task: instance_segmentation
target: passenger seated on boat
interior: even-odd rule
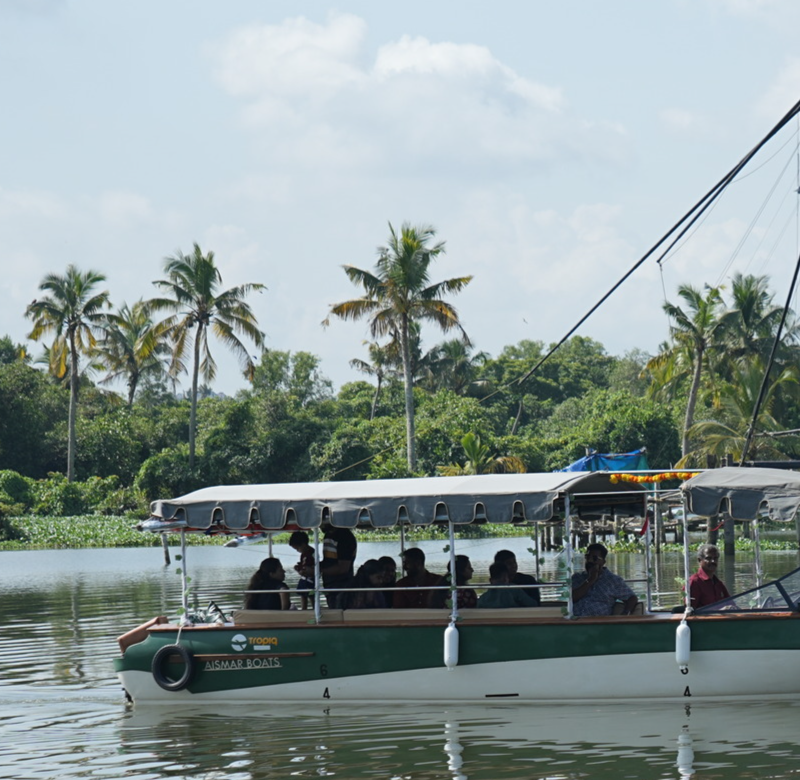
[[[341,592],[336,603],[340,609],[362,609],[385,608],[386,604],[383,594],[379,589],[384,583],[383,579],[384,575],[383,568],[377,560],[371,558],[359,568],[355,577],[345,587],[363,589],[375,588],[375,590],[361,590],[353,592]]]
[[[252,576],[247,586],[247,591],[272,591],[267,593],[258,593],[248,592],[246,595],[244,608],[250,610],[288,610],[290,606],[289,591],[284,581],[285,572],[280,561],[276,558],[271,557],[263,560],[259,568]]]
[[[333,590],[344,586],[354,577],[354,565],[357,549],[357,542],[353,533],[348,528],[337,528],[328,523],[324,523],[321,528],[324,532],[323,543],[323,558],[320,563],[321,574],[324,588]],[[335,606],[338,594],[330,593],[326,595],[329,607]]]
[[[538,584],[537,579],[530,575],[519,572],[515,554],[509,550],[499,550],[494,557],[494,562],[504,564],[508,571],[509,581],[512,585],[519,585],[521,586]],[[521,588],[524,594],[533,601],[535,606],[539,606],[541,601],[540,589],[533,587]]]
[[[289,545],[300,554],[300,560],[294,567],[300,576],[297,586],[301,599],[301,609],[307,609],[309,602],[313,605],[313,594],[307,592],[315,589],[314,551],[309,542],[309,535],[302,531],[296,531],[290,535]]]
[[[703,544],[698,548],[697,557],[699,564],[698,572],[690,577],[689,582],[690,603],[693,608],[697,608],[709,605],[730,597],[729,593],[724,583],[718,579],[716,575],[719,559],[719,549],[713,544]]]
[[[383,574],[383,586],[389,588],[393,588],[396,586],[397,572],[397,566],[395,560],[389,556],[383,556],[378,559],[378,563],[381,565]],[[387,608],[393,606],[394,591],[390,590],[382,591]]]
[[[456,555],[455,559],[456,577],[456,586],[463,586],[457,589],[457,609],[473,608],[477,606],[477,595],[473,589],[464,587],[472,577],[474,572],[469,558],[464,555]],[[446,607],[451,605],[451,592],[447,590],[434,590],[429,605],[438,608]],[[450,565],[448,562],[448,573],[438,581],[438,585],[450,586],[451,582]]]
[[[505,564],[496,562],[489,567],[490,584],[496,588],[488,590],[479,597],[477,603],[477,608],[501,608],[524,607],[537,607],[539,603],[530,598],[521,588],[510,587],[510,574]]]
[[[393,592],[392,606],[396,608],[427,608],[435,591],[421,589],[438,583],[441,576],[428,571],[425,566],[425,554],[420,548],[408,548],[402,552],[402,566],[406,576],[397,581],[396,587],[405,589]]]
[[[603,544],[595,543],[589,545],[585,554],[585,571],[574,574],[572,580],[572,597],[574,605],[573,611],[576,616],[589,616],[612,615],[615,601],[619,600],[624,602],[622,614],[632,614],[638,602],[636,595],[622,578],[610,572],[605,566],[608,551]]]

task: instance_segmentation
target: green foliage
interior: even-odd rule
[[[50,470],[66,469],[66,424],[69,401],[69,392],[49,379],[45,373],[31,367],[20,361],[0,365],[0,460],[0,469],[10,469],[34,478],[45,477]],[[57,430],[63,456],[51,447],[52,437],[61,421],[63,426]]]
[[[76,483],[81,489],[86,506],[93,512],[105,515],[121,515],[135,510],[144,511],[147,505],[143,497],[132,487],[122,487],[119,477],[113,475],[105,478],[99,477],[92,477],[81,483]]]
[[[189,449],[187,444],[180,444],[170,449],[166,449],[159,453],[148,458],[141,466],[134,481],[134,488],[150,500],[169,498],[189,492],[203,485],[197,472],[192,472],[189,467]]]
[[[652,468],[668,468],[680,458],[677,430],[669,410],[656,403],[632,396],[628,393],[601,390],[587,395],[582,402],[568,401],[553,414],[547,425],[548,438],[544,443],[548,453],[546,460],[547,470],[558,469],[585,455],[586,448],[590,447],[600,452],[626,452],[646,446],[649,461]]]
[[[371,472],[371,457],[374,451],[370,445],[370,435],[372,426],[368,420],[357,420],[353,423],[340,425],[326,440],[314,443],[310,449],[310,463],[324,481],[354,480],[365,479]]]
[[[131,547],[161,547],[161,538],[159,534],[147,533],[136,530],[134,521],[127,517],[109,517],[98,515],[82,515],[65,517],[20,516],[6,519],[0,523],[0,550],[37,549],[65,549]],[[225,540],[200,534],[187,534],[187,545],[219,545]],[[167,540],[172,547],[180,544],[180,535],[171,533]]]
[[[293,354],[288,351],[265,350],[262,354],[260,363],[255,368],[253,380],[253,393],[260,394],[281,393],[292,397],[295,402],[301,406],[306,406],[312,402],[324,400],[332,397],[332,382],[321,374],[319,367],[320,359],[311,353],[300,351]]]
[[[42,516],[71,516],[84,514],[87,510],[87,505],[79,485],[74,482],[69,482],[65,475],[54,473],[49,475],[49,479],[36,483],[34,490],[34,514]]]
[[[89,419],[83,418],[79,420],[77,427],[78,450],[76,458],[76,471],[79,477],[90,475],[104,476],[117,475],[128,485],[133,481],[143,457],[143,442],[132,428],[132,416],[124,408],[112,413]]]
[[[2,470],[0,473],[0,493],[9,498],[9,503],[13,502],[22,504],[27,506],[31,504],[32,496],[33,481],[12,470]]]
[[[10,336],[7,335],[0,338],[0,364],[9,364],[20,361],[25,361],[28,359],[26,350],[24,346],[19,344],[14,343]]]

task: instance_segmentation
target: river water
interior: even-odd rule
[[[653,706],[609,704],[588,707],[482,706],[371,706],[280,705],[185,708],[127,706],[112,667],[117,635],[158,613],[175,617],[181,599],[177,565],[165,566],[160,549],[0,552],[0,778],[95,778],[245,780],[300,777],[373,778],[381,780],[478,780],[500,778],[716,778],[796,778],[800,772],[800,703]],[[188,566],[194,597],[200,607],[214,598],[225,610],[240,606],[243,586],[267,550],[263,546],[234,549],[215,547],[189,548]],[[522,569],[532,571],[529,539],[460,541],[459,551],[470,555],[480,583],[494,552],[502,546],[516,550]],[[675,576],[683,576],[680,555],[666,554],[659,566],[655,585],[664,606],[677,603]],[[752,559],[740,553],[725,574],[738,591],[752,585]],[[764,553],[767,578],[781,575],[798,565],[797,553]],[[640,556],[616,555],[609,566],[630,580],[642,577]],[[441,542],[423,542],[431,570],[443,571],[447,558]],[[360,544],[358,560],[397,552],[397,543]],[[546,579],[557,571],[557,557],[547,554],[540,573]],[[297,556],[289,547],[275,546],[289,572]],[[592,669],[575,668],[576,681]]]

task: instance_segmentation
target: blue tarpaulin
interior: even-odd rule
[[[558,471],[568,472],[594,471],[632,471],[645,470],[649,468],[644,448],[632,452],[617,454],[603,454],[592,451],[586,456]]]

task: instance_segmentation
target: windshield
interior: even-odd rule
[[[800,611],[800,567],[777,580],[717,602],[697,609],[696,614],[706,614],[727,611],[747,612],[758,611],[772,611],[781,610]]]

